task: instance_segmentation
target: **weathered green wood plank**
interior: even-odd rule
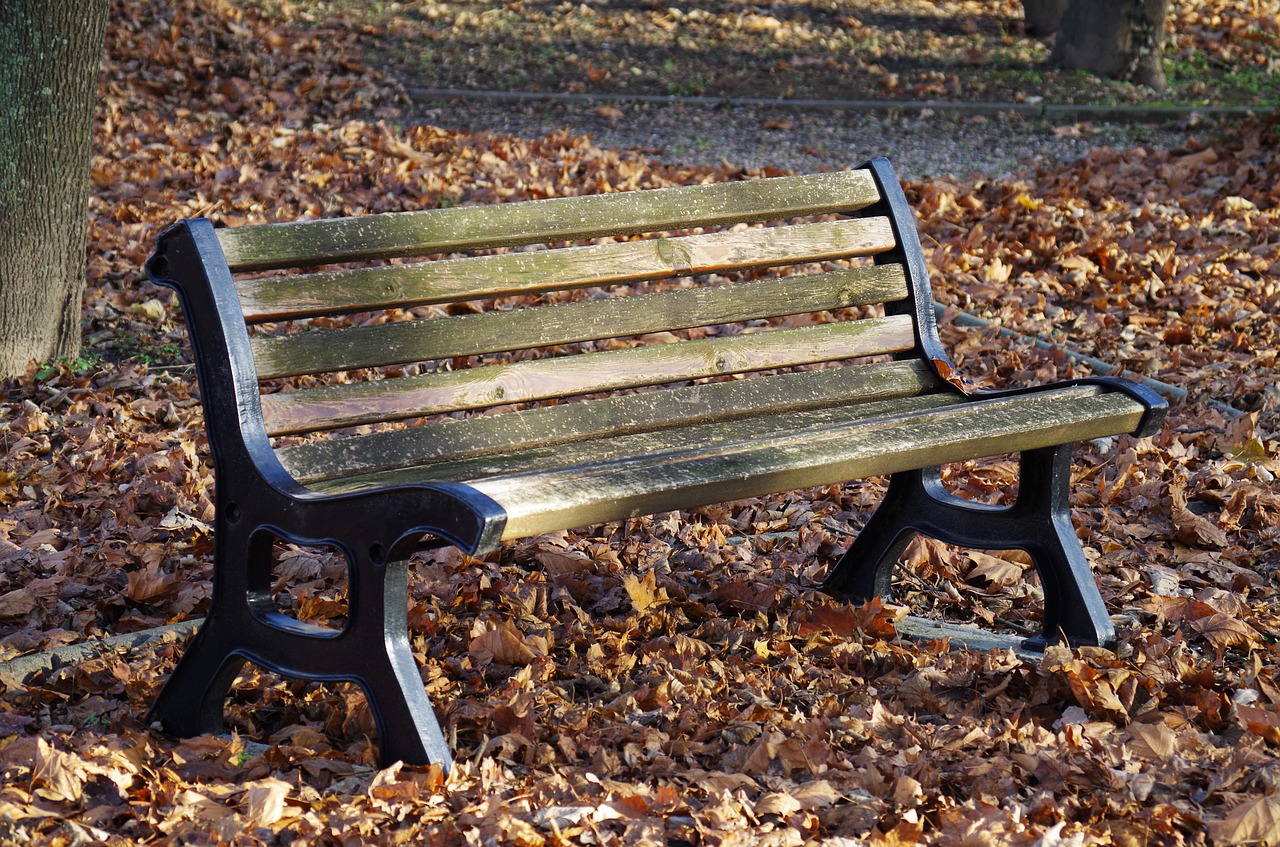
[[[891,264],[803,276],[785,277],[517,310],[490,312],[399,323],[308,332],[278,337],[255,337],[251,343],[259,377],[263,379],[448,358],[727,323],[897,300],[906,296],[906,279],[901,265]]]
[[[392,469],[511,451],[535,445],[546,447],[593,439],[772,414],[779,415],[830,406],[849,405],[912,397],[945,389],[924,361],[912,360],[766,376],[631,394],[491,416],[439,422],[419,427],[330,440],[278,449],[276,454],[289,472],[306,484]],[[353,484],[344,478],[337,485]]]
[[[653,190],[581,196],[512,203],[290,223],[249,226],[217,230],[220,244],[233,272],[452,252],[475,249],[575,240],[612,235],[694,228],[702,226],[781,219],[856,210],[879,201],[872,176],[866,171],[849,171]]]
[[[702,450],[679,451],[475,480],[472,486],[499,502],[508,512],[504,540],[633,516],[755,496],[1010,452],[1015,452],[1133,431],[1145,412],[1141,404],[1119,392],[1096,395],[1090,388],[1064,390],[1058,400],[1048,394],[948,407],[929,414],[907,416],[877,428],[858,422],[820,434],[812,432],[729,445],[717,444]]]
[[[629,282],[870,255],[894,247],[894,238],[888,218],[878,217],[680,237],[452,259],[408,265],[393,265],[238,281],[242,309],[249,323],[300,318],[325,314],[418,306]]]
[[[270,436],[372,423],[637,387],[906,351],[914,345],[913,325],[908,315],[879,318],[627,348],[390,379],[336,385],[265,395],[260,400]]]
[[[594,468],[603,463],[661,454],[680,455],[690,450],[699,453],[714,449],[741,449],[741,445],[780,438],[802,438],[809,432],[823,438],[831,429],[840,428],[853,433],[856,422],[873,428],[964,402],[960,394],[938,393],[871,402],[798,409],[689,425],[670,419],[655,423],[655,429],[619,434],[611,432],[597,433],[589,440],[558,441],[561,431],[551,432],[552,443],[536,444],[504,453],[493,452],[442,461],[378,477],[381,485],[391,480],[436,481],[479,480],[494,477],[543,472],[557,473],[567,467]]]

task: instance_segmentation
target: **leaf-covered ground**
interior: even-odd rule
[[[1047,66],[1049,43],[1026,33],[1020,0],[781,0],[763,5],[724,0],[566,2],[562,0],[441,0],[369,3],[362,0],[269,0],[265,5],[287,20],[302,24],[347,21],[365,32],[361,44],[366,55],[394,65],[407,83],[423,87],[564,92],[801,99],[916,100],[1132,104],[1158,102],[1276,107],[1280,102],[1280,6],[1275,0],[1224,0],[1171,4],[1164,64],[1170,85],[1166,93]]]
[[[27,681],[0,675],[0,844],[487,843],[1017,845],[1275,843],[1279,838],[1280,497],[1280,418],[1275,376],[1280,337],[1280,126],[1257,123],[1189,137],[1181,149],[1106,151],[1012,181],[910,183],[940,301],[1187,389],[1159,436],[1083,444],[1077,455],[1072,509],[1122,638],[1117,652],[1053,649],[1040,664],[897,639],[897,607],[836,605],[814,586],[879,498],[882,480],[807,491],[525,540],[484,561],[445,552],[417,561],[412,574],[413,644],[459,760],[447,782],[436,769],[375,769],[369,712],[356,691],[249,674],[235,688],[228,737],[168,740],[143,725],[144,711],[179,649],[95,660]],[[172,219],[200,213],[228,223],[417,208],[761,176],[732,169],[672,169],[567,132],[542,139],[497,139],[394,123],[402,105],[395,86],[360,63],[356,35],[339,25],[291,29],[229,2],[115,0],[95,143],[85,357],[4,383],[0,420],[0,659],[203,614],[208,596],[212,475],[177,303],[139,273],[153,235]],[[908,553],[899,601],[919,612],[1015,632],[1035,625],[1036,591],[1020,561],[920,544]],[[1079,375],[1069,359],[943,320],[944,337],[970,379],[999,385]],[[280,563],[299,617],[326,617],[341,600],[333,561],[302,549]],[[1010,463],[997,460],[951,478],[976,497],[996,496],[1012,483]]]

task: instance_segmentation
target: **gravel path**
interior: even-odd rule
[[[1056,126],[1041,118],[1029,119],[1017,114],[975,115],[924,111],[916,114],[725,105],[716,106],[622,102],[608,105],[580,102],[457,99],[419,102],[416,120],[454,129],[536,138],[566,128],[591,135],[599,146],[617,149],[637,149],[669,164],[728,164],[745,167],[773,167],[801,172],[855,166],[874,156],[889,156],[901,178],[989,176],[1004,177],[1031,170],[1039,162],[1074,160],[1097,147],[1181,147],[1187,139],[1187,129],[1136,124],[1081,123]]]

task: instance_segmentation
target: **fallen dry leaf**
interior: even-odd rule
[[[547,654],[545,640],[538,637],[525,637],[511,622],[504,622],[472,639],[469,646],[469,653],[477,663],[482,665],[497,661],[505,665],[520,666],[527,665],[539,656]]]
[[[267,778],[249,784],[242,801],[242,805],[246,819],[250,827],[270,827],[280,821],[285,812],[285,801],[294,787],[282,780],[274,778]]]
[[[1253,844],[1259,845],[1280,843],[1280,798],[1272,796],[1248,798],[1223,818],[1208,821],[1208,830],[1215,843],[1240,845]]]

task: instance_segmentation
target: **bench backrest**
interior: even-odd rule
[[[678,388],[594,413],[596,429],[661,429],[664,420],[686,420],[695,405],[710,416],[741,414],[748,408],[801,408],[844,391],[850,402],[949,390],[934,374],[933,360],[946,358],[936,340],[928,283],[910,211],[887,161],[877,160],[853,171],[621,193],[203,231],[196,241],[201,273],[152,266],[152,277],[178,287],[188,311],[216,312],[220,327],[192,332],[220,334],[229,351],[225,379],[235,384],[240,432],[249,440],[343,430],[342,439],[277,449],[276,456],[295,479],[310,483],[423,461],[401,438],[368,431],[367,426],[411,419],[439,420],[661,386]],[[554,442],[556,431],[589,432],[582,413],[560,412],[513,436],[489,423],[455,441],[452,456]],[[210,304],[197,303],[195,276],[214,289]],[[793,371],[788,380],[742,376]],[[825,375],[835,362],[847,366],[840,376]],[[218,375],[201,373],[202,386]]]

